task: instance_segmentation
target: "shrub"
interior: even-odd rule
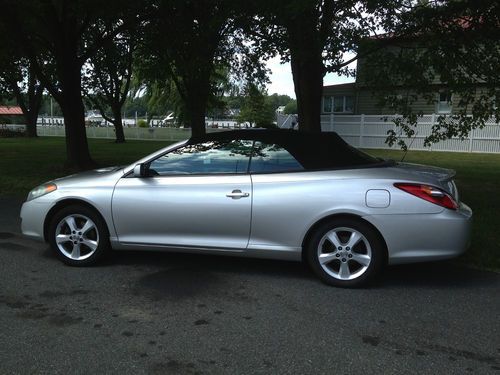
[[[25,135],[25,131],[21,130],[14,130],[4,127],[0,127],[0,138],[7,138],[20,137],[24,137]]]
[[[255,127],[258,128],[273,129],[277,128],[277,125],[273,123],[269,122],[263,122],[261,123],[257,123]]]
[[[147,121],[143,119],[141,119],[137,121],[137,126],[140,128],[147,128],[148,126]]]

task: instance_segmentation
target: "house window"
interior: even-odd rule
[[[354,96],[325,96],[323,99],[323,113],[354,113]]]
[[[354,97],[352,96],[345,96],[345,101],[344,112],[354,113]]]
[[[344,96],[335,96],[334,99],[334,112],[336,113],[340,112],[344,112]]]
[[[451,113],[452,105],[452,96],[451,92],[447,91],[444,91],[439,93],[439,98],[437,108],[437,112],[441,114],[444,114]]]
[[[331,113],[332,111],[332,101],[333,97],[328,96],[324,96],[326,97],[323,97],[323,112],[326,113]]]

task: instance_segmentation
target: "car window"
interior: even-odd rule
[[[270,144],[258,141],[256,141],[254,145],[254,153],[253,153],[250,165],[250,172],[255,173],[263,173],[299,171],[304,169],[303,167],[286,149],[279,145],[275,144]]]
[[[151,162],[149,169],[151,174],[163,176],[168,175],[191,174],[222,174],[247,173],[250,156],[252,149],[252,141],[236,140],[230,140],[228,141],[212,141],[194,144],[190,144],[165,154]]]

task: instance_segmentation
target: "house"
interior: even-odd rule
[[[361,85],[357,82],[352,83],[323,86],[322,114],[364,114],[368,115],[389,114],[394,114],[397,112],[389,107],[384,107],[379,104],[380,98],[376,96],[371,88]],[[453,94],[449,91],[436,88],[435,103],[429,103],[426,99],[420,98],[413,103],[412,107],[415,112],[421,112],[424,114],[449,114],[453,113]]]
[[[415,40],[407,40],[402,42],[405,47],[401,47],[401,39],[397,46],[391,43],[393,36],[388,34],[381,37],[373,38],[358,48],[358,55],[362,57],[357,62],[356,81],[352,83],[323,86],[322,114],[381,115],[379,114],[389,115],[398,113],[397,106],[392,106],[388,104],[383,105],[384,91],[389,95],[398,100],[411,97],[411,108],[414,113],[420,113],[424,115],[436,114],[442,115],[458,113],[460,97],[458,93],[454,93],[447,87],[440,82],[439,75],[433,73],[431,68],[420,71],[422,78],[428,75],[433,77],[430,84],[425,84],[425,93],[415,94],[415,88],[401,83],[395,73],[391,74],[391,70],[385,62],[391,59],[388,54],[385,59],[375,59],[371,55],[363,53],[364,48],[373,48],[374,43],[386,42],[382,49],[382,53],[392,53],[396,56],[402,49],[414,50],[406,56],[406,62],[408,66],[412,66],[412,57],[411,53],[415,53]],[[473,83],[476,98],[481,94],[484,82],[479,80]],[[375,86],[373,77],[379,73],[378,82]],[[377,69],[377,64],[383,64],[383,69]],[[495,100],[491,101],[495,106]],[[469,108],[466,113],[470,113]]]

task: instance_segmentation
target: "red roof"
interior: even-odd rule
[[[20,107],[18,106],[0,106],[0,115],[22,115],[23,113]]]

